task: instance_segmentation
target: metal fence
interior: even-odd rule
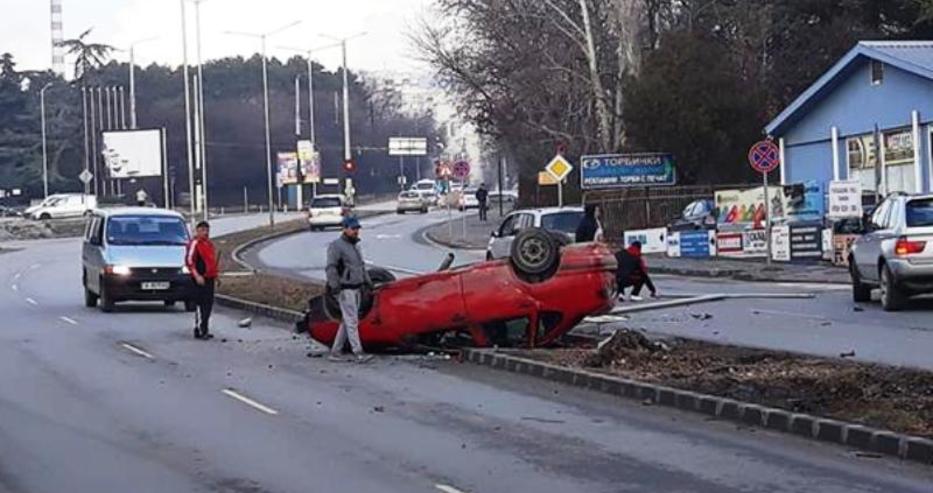
[[[740,189],[754,188],[753,184],[741,184],[739,185],[703,185],[689,186],[630,188],[626,189],[585,192],[584,197],[584,204],[598,204],[602,212],[602,225],[607,239],[612,240],[619,239],[625,230],[665,227],[680,216],[687,205],[694,201],[704,199],[712,200],[716,190]]]

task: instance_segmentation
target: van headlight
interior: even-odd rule
[[[190,270],[187,265],[180,267],[180,272],[183,274],[190,274]]]
[[[127,276],[131,274],[131,268],[127,266],[123,265],[109,265],[104,269],[107,274],[119,276]]]

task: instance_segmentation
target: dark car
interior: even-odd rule
[[[670,224],[669,228],[672,232],[715,229],[717,222],[717,209],[713,200],[707,199],[702,199],[690,203],[683,211],[680,217]]]

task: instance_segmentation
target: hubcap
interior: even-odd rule
[[[547,259],[547,245],[541,240],[534,237],[523,242],[521,246],[521,253],[522,259],[532,267],[537,267],[545,263]]]

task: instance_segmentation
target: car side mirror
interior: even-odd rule
[[[498,238],[499,236],[499,235],[498,231],[494,230],[492,232],[491,230],[490,236],[493,238]]]

